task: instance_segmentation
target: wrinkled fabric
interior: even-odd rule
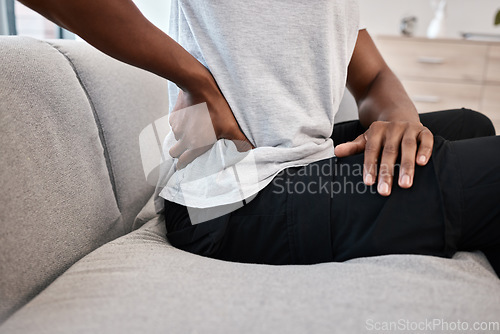
[[[334,146],[330,136],[333,129],[334,118],[344,93],[348,66],[356,43],[359,25],[359,11],[357,1],[335,0],[323,0],[313,3],[298,1],[188,0],[172,1],[170,36],[210,70],[232,110],[243,132],[256,148],[249,153],[241,155],[230,140],[220,140],[208,151],[182,170],[176,170],[174,159],[167,154],[176,140],[171,132],[164,141],[164,155],[168,157],[162,172],[159,195],[173,202],[191,207],[204,208],[238,202],[253,195],[270,183],[277,173],[288,167],[304,165],[334,156]],[[171,108],[175,105],[179,87],[171,83],[169,89]]]

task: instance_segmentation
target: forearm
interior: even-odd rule
[[[157,74],[175,83],[183,89],[190,89],[211,81],[207,70],[192,56],[176,42],[147,20],[131,0],[108,0],[104,1],[92,0],[19,0],[24,4],[40,13],[56,23],[77,34],[95,47],[114,58]]]
[[[363,177],[365,184],[372,186],[378,181],[377,191],[384,196],[390,196],[393,183],[396,161],[400,159],[399,177],[397,182],[401,188],[410,188],[413,183],[415,165],[425,166],[432,155],[433,139],[432,133],[421,124],[416,108],[404,89],[401,83],[387,65],[366,30],[360,30],[357,42],[348,70],[347,86],[357,101],[360,123],[368,129],[353,141],[338,145],[335,149],[335,154],[340,158],[364,152]]]
[[[415,107],[399,80],[389,68],[385,67],[379,72],[371,83],[363,99],[358,102],[359,114],[360,123],[367,128],[375,121],[410,121],[419,122],[419,117]]]

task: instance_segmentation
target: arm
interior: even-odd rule
[[[355,98],[358,105],[360,121],[365,128],[369,128],[372,123],[376,121],[392,121],[397,120],[419,122],[419,117],[416,108],[404,89],[401,83],[385,62],[367,31],[362,29],[359,34],[357,43],[348,70],[348,78],[347,87]]]
[[[364,173],[364,180],[367,185],[373,185],[378,176],[378,190],[381,195],[388,196],[392,187],[394,171],[394,166],[399,155],[401,155],[401,166],[398,184],[404,188],[410,188],[413,182],[415,163],[422,166],[428,163],[432,152],[433,142],[432,133],[420,123],[419,117],[416,109],[400,82],[384,61],[366,30],[360,30],[358,38],[348,71],[347,87],[353,95],[358,105],[360,123],[369,130],[352,142],[338,145],[335,150],[336,155],[340,157],[365,152]],[[379,171],[377,174],[377,165],[380,161]]]
[[[227,102],[220,91],[217,84],[209,71],[196,59],[180,45],[146,19],[131,0],[19,0],[24,4],[61,26],[77,34],[99,50],[119,60],[154,73],[175,83],[181,90],[177,101],[175,110],[203,103],[207,104],[213,129],[217,139],[224,138],[233,140],[239,143],[247,143],[243,147],[253,147],[241,131]],[[185,145],[187,141],[180,137],[172,156],[177,157],[183,162],[179,165],[185,165],[194,159],[199,151],[194,151]]]
[[[147,20],[131,0],[108,0],[104,1],[90,0],[19,0],[24,4],[43,15],[57,24],[77,34],[94,46],[105,53],[122,61],[152,72],[174,82],[183,89],[192,90],[201,82],[208,83],[210,78],[208,71],[192,56],[177,43]]]

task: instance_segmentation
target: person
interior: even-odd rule
[[[25,4],[81,37],[110,56],[168,78],[172,116],[183,111],[184,122],[193,106],[204,106],[212,123],[215,141],[193,146],[196,131],[187,131],[174,122],[165,147],[172,158],[167,180],[158,197],[164,207],[160,209],[166,220],[168,240],[175,246],[192,253],[229,261],[274,264],[309,264],[388,254],[416,254],[450,257],[458,250],[482,250],[496,271],[500,275],[500,141],[488,119],[470,110],[450,111],[420,115],[397,78],[384,61],[366,30],[359,28],[359,9],[356,1],[326,0],[312,4],[298,1],[172,0],[171,38],[152,25],[129,0],[90,1],[86,0],[21,0]],[[359,107],[359,121],[335,125],[333,120],[346,86],[351,91]],[[232,204],[242,202],[236,209],[198,224],[193,223],[190,208],[208,209]],[[233,180],[251,175],[248,189]],[[241,162],[238,174],[233,167]]]

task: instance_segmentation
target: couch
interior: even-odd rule
[[[327,263],[303,266],[273,266],[232,263],[197,256],[174,248],[166,240],[164,218],[155,212],[154,201],[155,187],[146,180],[138,137],[145,128],[168,113],[166,80],[114,60],[81,41],[44,41],[22,37],[0,37],[0,44],[0,264],[0,333],[315,333],[428,332],[439,329],[481,326],[485,333],[499,332],[500,310],[500,281],[481,252],[459,252],[451,260],[429,256],[395,255],[355,259],[342,263]]]

